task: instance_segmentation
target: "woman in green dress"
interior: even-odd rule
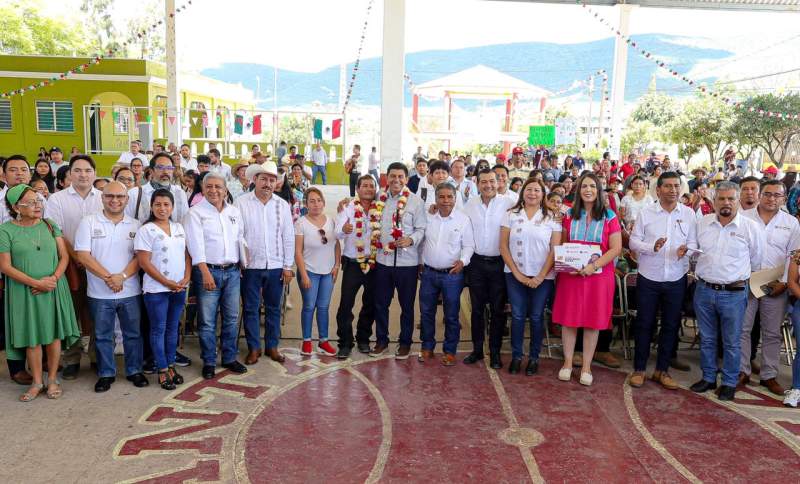
[[[9,357],[21,359],[24,353],[33,378],[33,384],[19,399],[24,402],[33,401],[43,390],[42,346],[46,348],[48,369],[47,398],[57,399],[63,394],[57,377],[62,341],[69,348],[80,336],[67,282],[63,275],[68,263],[68,254],[59,228],[51,221],[42,219],[43,203],[37,194],[30,186],[22,184],[9,189],[4,200],[13,220],[0,225],[0,270],[6,276],[5,297],[6,350]]]

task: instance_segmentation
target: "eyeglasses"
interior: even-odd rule
[[[117,177],[117,181],[119,181],[123,183],[132,183],[134,182],[134,178],[130,177],[125,177],[119,176],[121,177]]]
[[[108,200],[124,200],[127,196],[127,194],[103,194],[103,197]]]
[[[43,206],[44,202],[38,199],[33,201],[25,203],[20,201],[17,205],[20,207],[27,208],[38,206]]]
[[[157,170],[168,171],[172,171],[176,168],[174,166],[160,165],[155,165],[155,167],[153,167]]]
[[[318,229],[318,233],[320,234],[322,243],[325,244],[329,243],[328,242],[328,239],[327,239],[325,230],[323,229]]]
[[[767,198],[779,199],[784,197],[783,193],[763,192],[761,193],[762,197]]]

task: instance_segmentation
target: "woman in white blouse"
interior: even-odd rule
[[[636,175],[631,178],[629,185],[632,191],[621,200],[619,210],[619,214],[628,230],[630,231],[640,211],[647,205],[654,203],[653,199],[647,191],[646,183],[642,177]]]
[[[174,198],[169,189],[159,188],[153,192],[151,199],[151,213],[146,223],[139,228],[134,241],[134,247],[139,265],[145,272],[143,280],[143,296],[150,323],[150,341],[158,373],[158,382],[163,389],[174,390],[176,385],[183,383],[183,377],[175,371],[174,367],[178,338],[178,324],[186,299],[185,291],[190,281],[191,273],[191,261],[186,248],[186,235],[181,224],[170,221],[174,206]]]
[[[303,301],[301,316],[303,339],[301,354],[312,355],[312,324],[315,311],[319,338],[318,353],[328,356],[336,356],[336,351],[328,341],[329,307],[333,286],[339,270],[341,250],[335,234],[334,220],[324,214],[325,201],[322,192],[315,187],[307,188],[304,197],[308,213],[297,220],[295,227],[295,262],[297,267],[298,279]]]
[[[556,221],[545,203],[545,185],[541,180],[530,178],[522,185],[520,200],[504,216],[501,222],[500,243],[500,251],[505,264],[507,291],[512,310],[511,338],[512,352],[512,361],[508,371],[513,374],[519,373],[523,354],[523,342],[526,317],[531,320],[531,335],[526,375],[532,375],[538,372],[538,360],[544,334],[544,325],[543,316],[546,302],[553,291],[555,275],[552,269],[554,264],[554,247],[560,243],[561,235],[561,225]]]

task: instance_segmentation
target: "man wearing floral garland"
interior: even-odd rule
[[[373,234],[377,237],[380,232],[372,230],[373,225],[380,227],[380,221],[377,212],[375,179],[370,175],[359,176],[356,184],[357,190],[357,198],[351,201],[337,214],[335,226],[336,235],[342,244],[341,268],[342,274],[341,298],[336,316],[337,324],[338,348],[337,359],[347,359],[350,355],[353,345],[353,307],[359,290],[363,285],[362,304],[358,319],[355,340],[360,353],[369,353],[375,306],[375,270],[377,251],[376,244],[371,242]]]
[[[375,315],[377,343],[369,355],[375,358],[385,353],[388,348],[389,307],[396,289],[401,309],[399,344],[395,357],[401,360],[409,358],[414,324],[414,306],[417,288],[419,249],[423,240],[426,221],[424,205],[421,199],[410,191],[406,186],[408,171],[404,163],[394,162],[389,165],[387,172],[388,191],[380,194],[376,203],[376,215],[380,222],[379,236],[372,238],[372,244],[377,251],[375,275]]]

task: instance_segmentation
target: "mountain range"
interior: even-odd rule
[[[612,76],[614,38],[582,43],[561,43],[533,42],[490,45],[452,50],[433,50],[406,54],[406,71],[414,84],[419,84],[481,64],[553,92],[561,91],[603,68]],[[307,107],[313,104],[334,105],[338,102],[340,66],[331,66],[321,71],[313,73],[278,70],[277,80],[278,104],[282,109]],[[645,49],[681,73],[688,73],[705,62],[716,61],[735,55],[733,51],[715,47],[705,47],[701,44],[712,45],[706,38],[696,42],[688,38],[658,34],[638,35],[636,39],[641,49]],[[272,93],[274,70],[273,66],[254,63],[226,63],[216,67],[204,69],[200,74],[223,81],[240,84],[255,91],[260,87],[256,95],[260,108],[271,109],[273,105]],[[633,49],[629,48],[626,87],[626,101],[635,100],[646,92],[655,74],[659,90],[681,94],[688,93],[685,84],[677,80]],[[361,59],[350,103],[362,105],[380,105],[381,57]],[[712,71],[700,69],[702,75],[696,81],[712,83],[716,78]],[[351,76],[353,67],[353,62],[347,66],[347,81]],[[410,107],[411,95],[406,88],[405,103]],[[422,100],[421,105],[440,102]],[[565,27],[564,36],[569,38],[569,29]],[[595,86],[598,90],[600,83],[596,80]]]

